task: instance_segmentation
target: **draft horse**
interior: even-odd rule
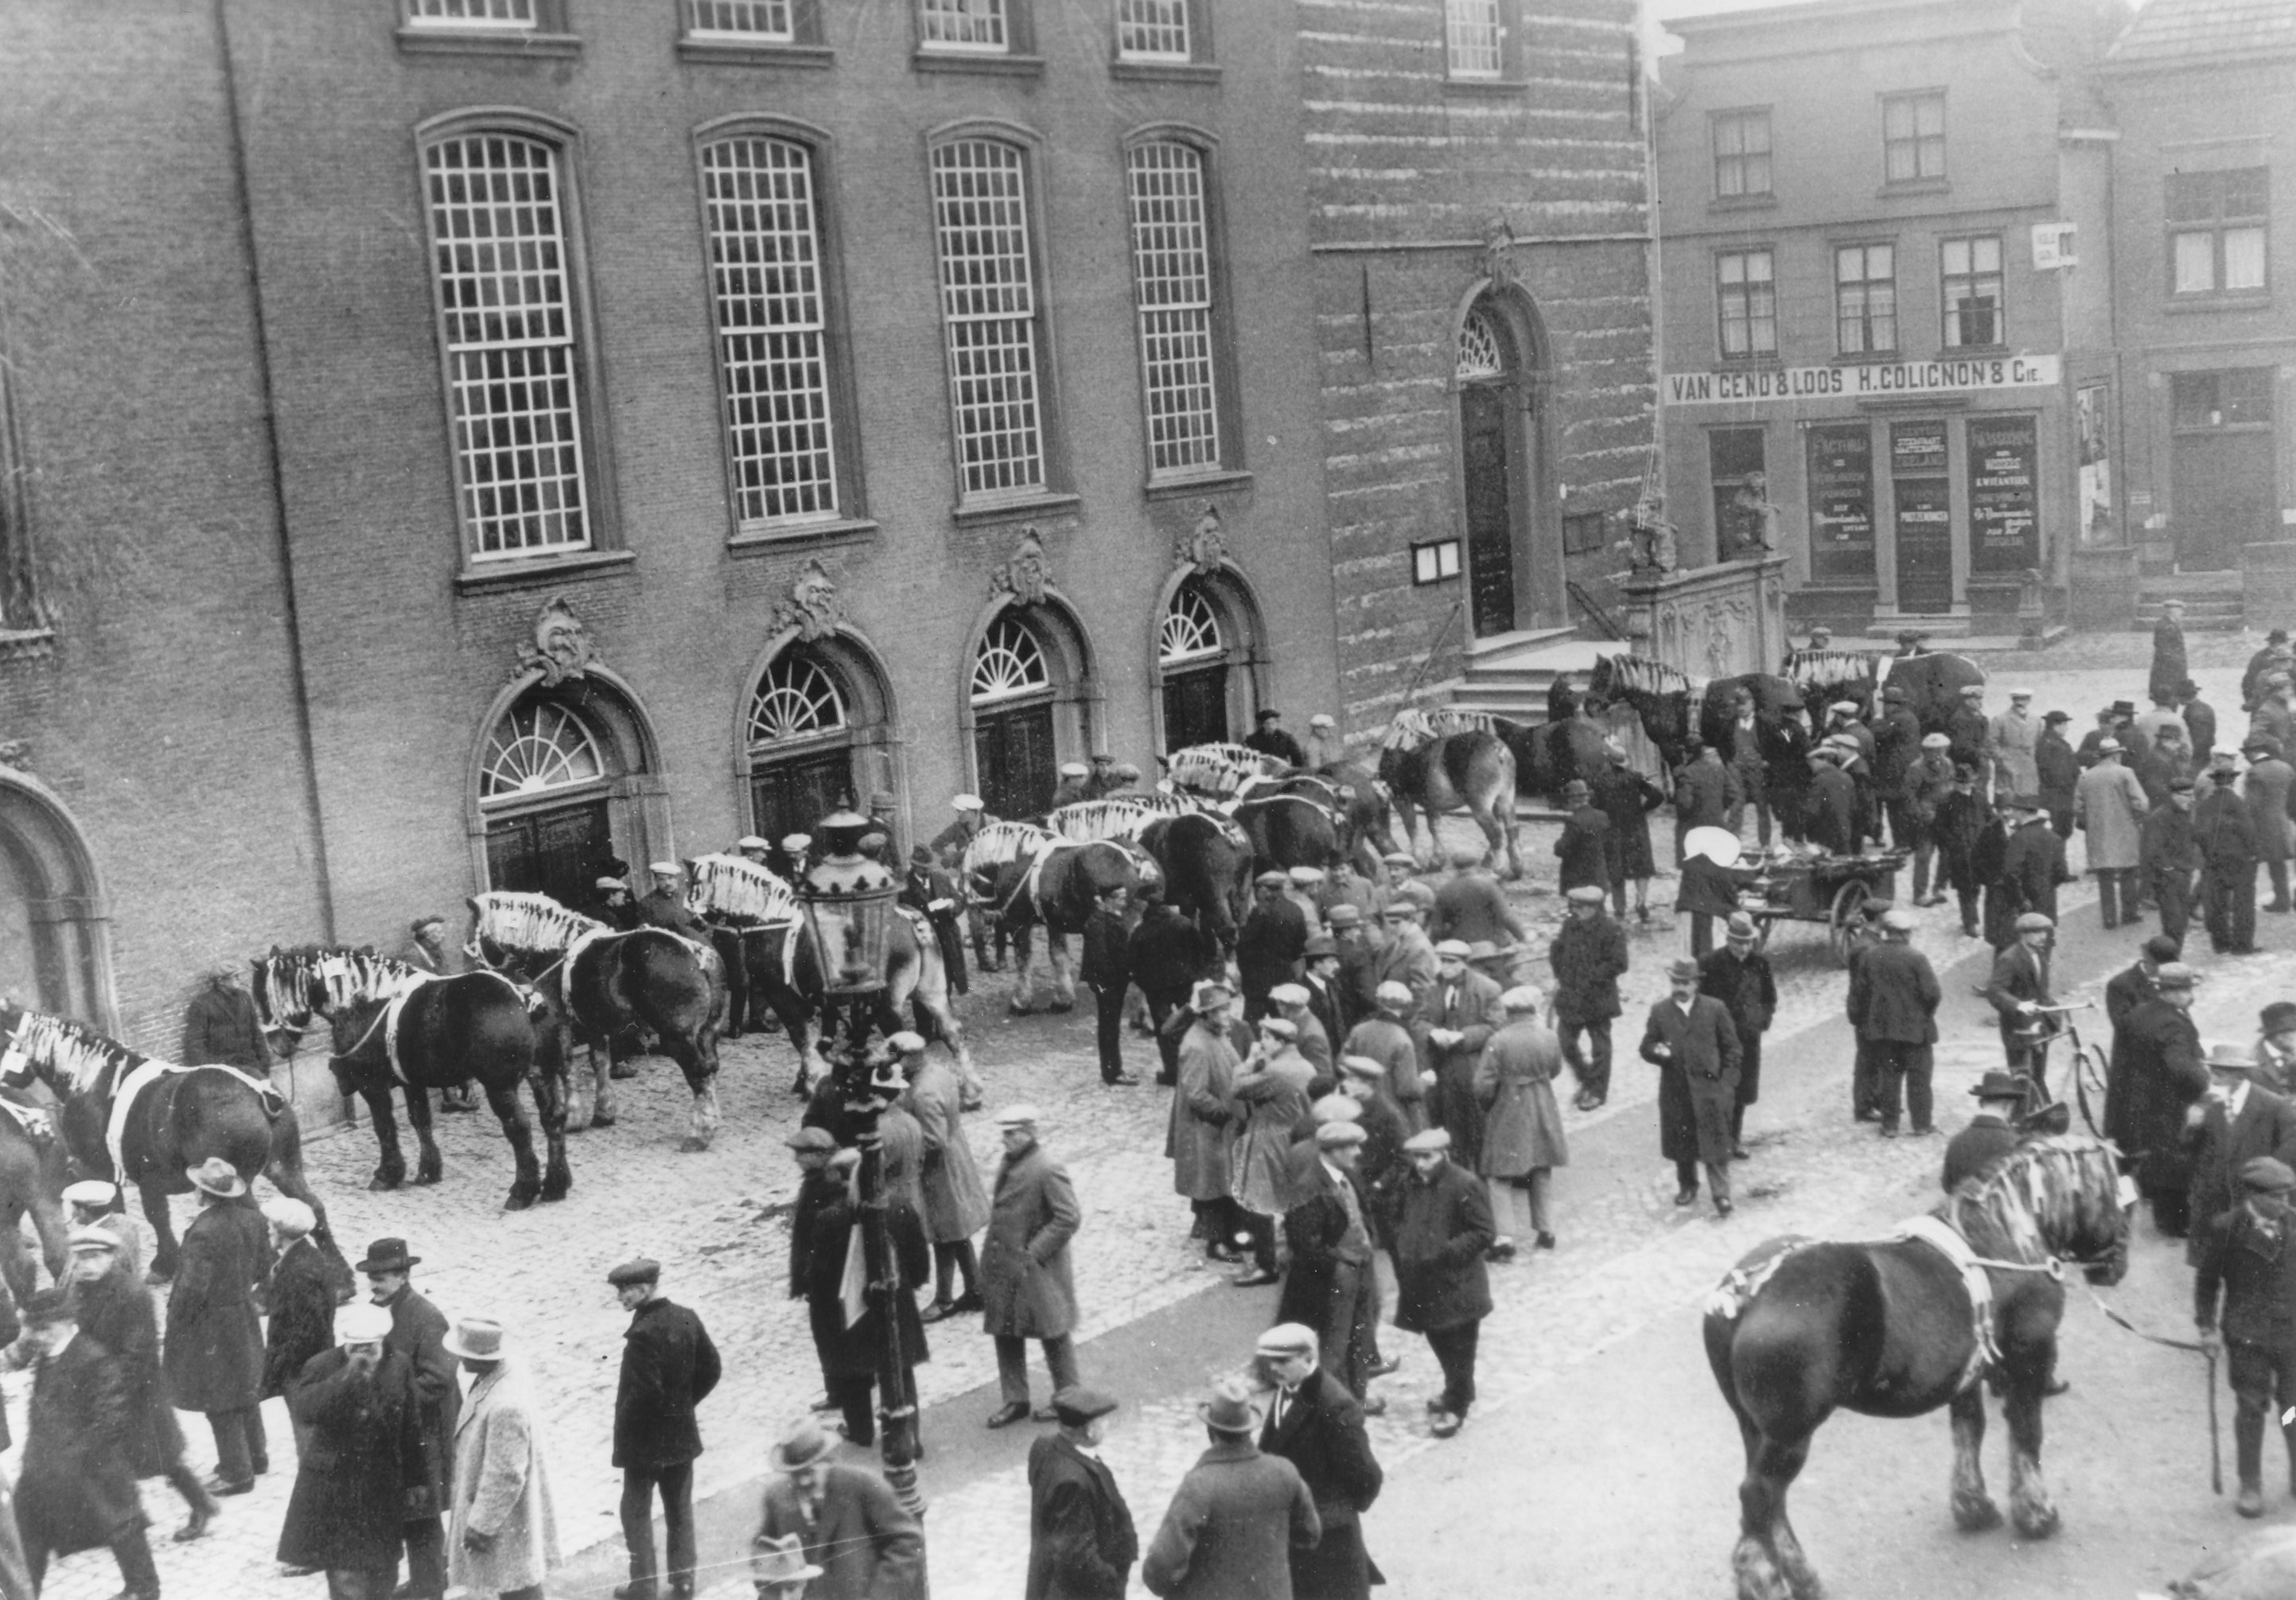
[[[1074,841],[1050,836],[989,872],[985,880],[972,886],[984,895],[991,914],[1012,935],[1016,958],[1016,983],[1007,1007],[1013,1014],[1028,1014],[1035,1009],[1034,931],[1043,929],[1053,989],[1052,1010],[1062,1013],[1074,1009],[1075,981],[1065,940],[1069,934],[1080,932],[1103,893],[1119,884],[1132,890],[1136,911],[1143,884],[1160,880],[1155,865],[1144,850],[1112,841]]]
[[[369,1189],[396,1190],[407,1177],[391,1102],[393,1087],[404,1087],[407,1115],[420,1149],[414,1183],[438,1183],[444,1166],[433,1133],[429,1090],[478,1082],[513,1153],[516,1174],[504,1209],[521,1211],[539,1200],[562,1201],[573,1184],[564,1148],[569,1082],[562,1053],[544,1071],[526,991],[500,973],[480,971],[442,977],[380,956],[366,948],[309,946],[274,950],[255,961],[250,989],[265,1028],[295,1038],[314,1014],[325,1020],[331,1031],[330,1065],[340,1087],[366,1102],[381,1153]],[[529,1087],[546,1144],[547,1171],[537,1163],[531,1126],[517,1096],[521,1082]]]
[[[1253,864],[1252,841],[1236,824],[1214,812],[1193,812],[1160,818],[1144,832],[1138,842],[1157,865],[1164,880],[1166,902],[1192,918],[1198,928],[1214,939],[1224,956],[1232,957],[1241,924],[1249,911]]]
[[[796,890],[772,871],[740,857],[711,854],[688,861],[687,907],[707,922],[738,935],[747,981],[779,1019],[799,1058],[793,1092],[805,1098],[832,1070],[821,1051],[832,1025],[827,964]],[[883,958],[880,1004],[868,1020],[888,1034],[899,1030],[905,1013],[923,1038],[942,1043],[955,1058],[964,1100],[976,1103],[983,1090],[963,1028],[951,1001],[947,970],[938,940],[923,915],[904,906],[890,932]],[[849,1037],[865,1031],[857,1018],[847,1017]]]
[[[2061,1265],[2079,1265],[2091,1283],[2118,1284],[2128,1266],[2128,1221],[2114,1148],[2081,1135],[2032,1139],[1890,1241],[1846,1243],[1773,1239],[1741,1260],[1708,1301],[1702,1330],[1710,1368],[1741,1428],[1747,1464],[1740,1491],[1742,1530],[1732,1561],[1739,1600],[1818,1600],[1823,1589],[1788,1521],[1785,1499],[1817,1429],[1838,1408],[1885,1418],[1909,1418],[1950,1406],[1955,1448],[1950,1501],[1957,1524],[1967,1532],[1997,1527],[2002,1515],[1985,1489],[1979,1456],[1986,1423],[1980,1378],[1989,1371],[2011,1433],[2011,1519],[2026,1538],[2047,1538],[2060,1522],[2041,1473],[2042,1404],[2052,1379],[2064,1301]]]
[[[34,1264],[26,1249],[21,1228],[22,1218],[30,1216],[40,1243],[40,1252],[53,1280],[62,1283],[66,1264],[67,1229],[62,1212],[62,1192],[70,1177],[68,1152],[52,1118],[43,1110],[0,1098],[0,1276],[20,1309],[35,1286]]]
[[[1453,733],[1419,711],[1398,714],[1383,738],[1377,778],[1387,786],[1402,825],[1405,848],[1416,854],[1418,816],[1425,813],[1430,852],[1436,851],[1435,819],[1444,813],[1465,809],[1487,841],[1486,863],[1505,857],[1505,876],[1517,880],[1522,874],[1514,824],[1514,804],[1519,792],[1517,764],[1513,751],[1495,732],[1468,725]]]
[[[186,1170],[220,1156],[246,1181],[265,1175],[280,1192],[311,1206],[316,1223],[313,1235],[340,1293],[347,1293],[353,1279],[329,1226],[326,1210],[304,1174],[299,1120],[283,1095],[237,1069],[217,1065],[184,1066],[143,1055],[79,1023],[0,1002],[0,1087],[20,1091],[37,1080],[60,1103],[58,1119],[70,1155],[86,1170],[135,1188],[158,1243],[147,1277],[157,1284],[174,1277],[179,1248],[168,1211],[168,1196],[193,1191]]]
[[[662,929],[644,928],[618,932],[538,893],[489,891],[469,898],[473,927],[466,954],[531,989],[545,1009],[538,1045],[545,1074],[565,1073],[571,1046],[578,1040],[594,1052],[586,1109],[581,1082],[576,1080],[567,1127],[610,1126],[615,1118],[605,1054],[613,1039],[628,1034],[650,1038],[680,1068],[693,1099],[681,1149],[687,1153],[708,1150],[720,1120],[717,1097],[718,1038],[727,1014],[729,992],[715,950]]]

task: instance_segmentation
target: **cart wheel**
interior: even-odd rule
[[[1871,893],[1864,880],[1852,879],[1843,883],[1837,891],[1833,902],[1829,932],[1829,940],[1835,960],[1846,966],[1856,940],[1856,928],[1865,902]]]

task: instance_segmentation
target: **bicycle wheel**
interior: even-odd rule
[[[2070,1065],[2076,1100],[2084,1123],[2094,1136],[2104,1138],[2103,1124],[2105,1119],[2106,1063],[2103,1052],[2095,1046],[2081,1045],[2075,1049]]]

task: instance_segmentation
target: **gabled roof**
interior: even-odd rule
[[[2296,50],[2296,4],[2289,0],[2150,0],[2111,48],[2106,60],[2119,67],[2174,66],[2196,60]]]

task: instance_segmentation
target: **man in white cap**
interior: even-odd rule
[[[175,1535],[177,1543],[200,1538],[219,1507],[183,1460],[184,1441],[161,1379],[159,1326],[148,1290],[124,1267],[116,1236],[102,1228],[81,1224],[70,1233],[68,1280],[78,1306],[79,1330],[118,1360],[126,1407],[127,1455],[137,1479],[163,1475],[189,1507],[189,1520]]]
[[[1327,875],[1323,868],[1308,865],[1297,865],[1287,869],[1286,897],[1300,909],[1311,938],[1324,932],[1324,910],[1320,897]]]
[[[1177,1046],[1177,1081],[1171,1108],[1167,1149],[1174,1162],[1174,1190],[1189,1202],[1194,1218],[1191,1237],[1205,1242],[1207,1259],[1225,1262],[1236,1259],[1231,1242],[1240,1225],[1234,1200],[1233,1146],[1240,1123],[1234,1103],[1234,1081],[1242,1060],[1229,1035],[1228,1016],[1233,993],[1222,981],[1208,980],[1197,982],[1187,1007],[1190,1020]]]
[[[708,944],[708,930],[685,902],[685,874],[677,861],[664,859],[651,863],[649,869],[653,880],[653,888],[638,901],[639,917],[644,924],[678,933],[697,942]]]
[[[988,1420],[991,1428],[1002,1428],[1031,1416],[1025,1342],[1031,1338],[1040,1341],[1054,1391],[1078,1383],[1071,1335],[1078,1314],[1068,1246],[1083,1219],[1068,1172],[1045,1152],[1037,1140],[1038,1109],[1025,1104],[1008,1107],[996,1116],[1005,1152],[992,1186],[992,1209],[980,1257],[985,1331],[995,1340],[1003,1405]],[[1048,1407],[1039,1420],[1054,1420]]]
[[[1428,1402],[1431,1432],[1439,1439],[1456,1434],[1475,1399],[1474,1376],[1480,1322],[1492,1309],[1485,1258],[1496,1235],[1487,1190],[1481,1180],[1449,1157],[1451,1137],[1439,1127],[1419,1133],[1405,1143],[1412,1171],[1404,1181],[1392,1250],[1398,1284],[1395,1324],[1399,1330],[1421,1333],[1427,1340],[1445,1376],[1442,1393]]]
[[[2031,716],[2032,690],[2013,686],[2009,692],[2010,709],[1993,717],[1988,722],[1986,751],[1997,792],[2021,794],[2039,791],[2039,774],[2035,754],[2041,725]]]
[[[1949,755],[1950,739],[1941,733],[1919,735],[1918,752],[1904,768],[1896,794],[1887,797],[1892,838],[1898,848],[1909,848],[1913,854],[1913,904],[1921,907],[1945,902],[1944,875],[1941,870],[1933,883],[1931,870],[1937,847],[1937,821],[1940,807],[1954,789],[1955,773]]]
[[[592,899],[585,913],[616,931],[626,931],[641,925],[638,910],[624,878],[615,875],[601,875],[594,881]]]
[[[1431,1120],[1451,1135],[1453,1159],[1471,1171],[1480,1169],[1484,1116],[1474,1089],[1474,1073],[1484,1046],[1506,1019],[1499,1001],[1500,985],[1468,965],[1472,948],[1462,940],[1446,939],[1434,947],[1439,963],[1437,982],[1412,1030],[1420,1046],[1423,1078],[1431,1093]]]
[[[1909,1105],[1915,1135],[1933,1133],[1931,1090],[1932,1049],[1938,1037],[1935,1017],[1943,989],[1927,957],[1909,944],[1915,921],[1909,911],[1894,907],[1882,916],[1882,940],[1863,951],[1851,968],[1846,1011],[1875,1080],[1880,1136],[1898,1137],[1901,1099]]]
[[[167,1307],[163,1363],[169,1399],[177,1408],[205,1414],[216,1442],[217,1473],[204,1486],[210,1494],[231,1496],[250,1491],[255,1475],[268,1469],[268,1453],[259,1406],[265,1347],[252,1288],[266,1276],[269,1263],[266,1225],[258,1212],[239,1202],[247,1194],[247,1183],[227,1161],[218,1155],[185,1172],[199,1194],[200,1212],[182,1236],[179,1262]]]
[[[68,1228],[86,1226],[101,1227],[112,1234],[119,1245],[120,1259],[130,1276],[141,1277],[144,1264],[144,1252],[135,1221],[119,1204],[118,1186],[102,1179],[85,1179],[67,1185],[60,1194],[66,1209],[65,1224]]]
[[[2086,838],[2087,866],[2097,878],[2100,911],[2106,930],[2139,918],[2136,906],[2141,892],[2135,876],[2141,864],[2141,824],[2149,806],[2138,778],[2122,764],[2120,741],[2107,737],[2097,744],[2098,759],[2075,786],[2074,819]]]
[[[1290,1549],[1291,1591],[1297,1600],[1369,1600],[1372,1566],[1365,1551],[1360,1521],[1383,1486],[1383,1473],[1371,1449],[1359,1399],[1320,1357],[1316,1329],[1292,1320],[1269,1328],[1256,1342],[1255,1365],[1273,1391],[1258,1443],[1264,1455],[1290,1461],[1306,1482],[1322,1526],[1322,1536],[1313,1547]]]
[[[301,1369],[314,1356],[334,1346],[335,1292],[325,1260],[312,1236],[316,1220],[309,1205],[283,1194],[263,1202],[262,1213],[268,1224],[275,1260],[265,1287],[266,1317],[262,1397],[279,1397],[288,1402],[291,1419],[293,1395]],[[298,1423],[293,1425],[299,1455],[308,1447],[308,1425]]]
[[[300,1374],[292,1409],[309,1432],[310,1448],[302,1453],[276,1551],[277,1558],[292,1571],[325,1571],[331,1600],[390,1600],[405,1543],[405,1506],[427,1473],[413,1368],[404,1352],[390,1348],[390,1315],[380,1305],[348,1305],[338,1320],[338,1347],[315,1356]],[[377,1493],[382,1484],[397,1492]]]
[[[1059,782],[1052,797],[1048,810],[1054,810],[1091,799],[1093,795],[1089,782],[1090,771],[1085,762],[1070,761],[1061,764],[1058,769]]]
[[[457,1323],[443,1344],[472,1380],[457,1426],[453,1497],[448,1531],[450,1580],[475,1596],[495,1595],[502,1600],[541,1600],[545,1575],[561,1560],[538,1411],[518,1365],[509,1359],[504,1328],[493,1320],[467,1317]]]

